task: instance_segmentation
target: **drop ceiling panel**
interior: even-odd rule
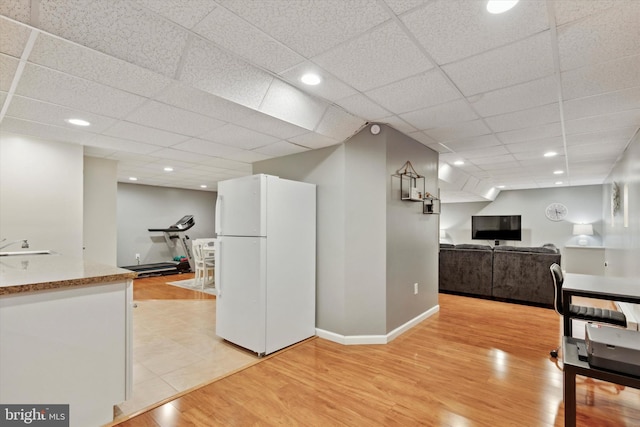
[[[309,130],[313,130],[319,122],[327,107],[327,103],[312,97],[287,83],[277,80],[273,80],[259,108],[261,112]]]
[[[4,18],[0,18],[0,52],[16,58],[20,58],[22,54],[30,35],[31,31],[28,27],[23,26]]]
[[[230,159],[250,163],[252,163],[269,159],[275,156],[262,154],[255,151],[247,150],[243,150],[226,156]]]
[[[293,85],[304,91],[330,101],[335,101],[340,99],[358,93],[355,89],[335,77],[325,70],[310,61],[305,61],[279,74],[285,79]],[[317,75],[321,78],[321,83],[317,85],[307,85],[301,82],[301,77],[309,72]]]
[[[606,114],[596,117],[590,117],[579,119],[566,121],[565,126],[567,134],[591,132],[602,130],[619,128],[624,127],[637,127],[640,123],[640,108],[610,114]]]
[[[148,97],[157,93],[171,83],[171,79],[141,67],[88,48],[52,36],[41,32],[36,40],[32,51],[29,57],[29,61],[49,68],[125,91]]]
[[[206,158],[202,158],[201,161],[202,164],[216,167],[230,171],[234,171],[238,172],[239,176],[251,173],[252,169],[251,164],[231,160],[227,159],[223,159],[218,157],[210,157]]]
[[[494,155],[485,156],[483,153],[477,152],[471,154],[478,157],[471,158],[472,163],[484,170],[490,171],[494,169],[513,167],[514,162],[516,161],[512,154]],[[469,158],[469,155],[465,153],[465,157]]]
[[[255,110],[246,107],[204,91],[179,82],[174,82],[174,84],[155,97],[158,101],[210,117],[229,122],[241,120],[253,114]]]
[[[640,55],[633,56],[617,59],[607,62],[575,69],[568,71],[562,73],[563,98],[567,100],[605,93],[640,86]]]
[[[134,122],[143,125],[167,131],[190,136],[198,136],[209,132],[214,129],[223,126],[225,122],[161,103],[154,101],[150,101],[145,104],[126,117],[127,121]]]
[[[419,132],[413,132],[408,135],[409,136],[419,142],[427,146],[437,146],[439,151],[440,150],[444,150],[448,151],[450,150],[447,150],[439,144],[438,145],[437,141],[430,137],[425,133],[421,131],[417,131]]]
[[[82,144],[86,141],[87,137],[85,133],[73,129],[69,129],[62,127],[53,126],[40,123],[9,117],[5,117],[2,122],[1,130],[4,132],[10,132],[18,134],[29,135],[43,139],[71,143]]]
[[[317,134],[316,133],[308,132],[308,133],[301,135],[295,137],[289,138],[289,141],[301,146],[309,148],[314,149],[322,148],[338,144],[340,141],[336,140],[332,138]]]
[[[86,120],[92,124],[88,130],[94,133],[99,133],[116,123],[116,120],[110,118],[89,113],[79,110],[75,110],[19,96],[14,96],[7,111],[7,116],[30,121],[43,123],[61,127],[65,127],[77,131],[81,129],[66,122],[67,119],[76,118]]]
[[[425,57],[418,48],[398,26],[395,22],[391,22],[375,29],[355,39],[349,41],[323,54],[313,58],[314,61],[337,77],[358,90],[365,91],[388,84],[432,68],[433,66]]]
[[[186,2],[183,0],[135,0],[135,2],[184,27],[190,29],[192,28],[212,11],[216,8],[216,4],[208,0],[190,0]]]
[[[506,149],[504,146],[500,145],[501,146],[495,146],[487,147],[479,149],[470,149],[459,152],[455,154],[451,154],[443,155],[443,160],[448,161],[447,159],[453,159],[452,162],[462,157],[465,159],[472,159],[474,164],[480,164],[479,159],[484,158],[496,158],[502,156],[511,158],[511,160],[514,160],[512,156]],[[500,163],[503,161],[501,159],[500,161],[496,161],[496,163]]]
[[[376,0],[360,0],[356,2],[339,0],[325,0],[312,3],[314,7],[309,7],[309,2],[305,1],[269,2],[257,2],[249,0],[219,0],[219,3],[281,42],[295,51],[306,57],[317,55],[366,31],[390,18]]]
[[[279,157],[302,152],[308,150],[307,148],[297,145],[291,143],[286,141],[280,141],[273,144],[268,145],[254,150],[255,152],[266,155],[271,156]]]
[[[610,143],[620,141],[629,142],[638,129],[637,125],[636,127],[619,128],[603,131],[587,133],[571,134],[566,137],[567,145],[570,146],[584,144],[590,144],[597,143],[606,148]]]
[[[555,1],[554,6],[557,25],[561,25],[587,17],[602,12],[618,3],[618,0],[599,0],[595,1],[573,0],[564,0],[560,1]]]
[[[610,113],[636,109],[640,108],[640,87],[637,87],[609,93],[571,100],[564,102],[564,111],[566,120],[570,120]]]
[[[552,137],[543,139],[515,143],[506,145],[507,150],[512,153],[517,153],[534,152],[542,154],[547,151],[555,151],[561,154],[564,150],[563,137]]]
[[[246,128],[250,128],[259,132],[281,139],[286,139],[307,133],[309,131],[303,128],[260,112],[254,112],[249,115],[239,120],[234,120],[233,123]]]
[[[545,77],[553,74],[554,69],[549,30],[518,42],[479,54],[474,56],[442,67],[458,88],[467,96],[489,91]]]
[[[46,31],[64,38],[170,77],[174,76],[180,57],[188,36],[187,32],[159,16],[133,3],[123,1],[113,2],[106,2],[87,0],[77,0],[73,2],[62,2],[54,0],[41,0],[39,11],[39,27]]]
[[[496,135],[504,144],[509,144],[547,138],[562,135],[562,129],[560,123],[558,122],[549,124],[503,132],[497,132]]]
[[[461,0],[441,0],[433,2],[426,7],[418,9],[403,16],[402,20],[421,43],[431,54],[438,64],[445,64],[514,42],[548,29],[545,2],[531,1],[522,2],[508,14],[500,15],[493,15],[486,13],[486,2]]]
[[[195,39],[187,53],[180,80],[185,83],[244,106],[254,109],[258,108],[273,78],[268,74],[260,69],[251,66],[247,63],[213,45],[210,41]]]
[[[460,152],[466,150],[503,145],[494,135],[485,135],[481,136],[463,139],[454,140],[443,143],[445,146],[456,152]]]
[[[347,111],[349,111],[357,116],[364,118],[367,118],[372,121],[375,121],[391,115],[391,113],[377,104],[367,97],[359,93],[339,100],[335,103],[342,107]]]
[[[85,145],[106,149],[113,149],[119,151],[123,151],[136,154],[146,154],[155,153],[160,148],[158,145],[154,145],[141,142],[137,142],[109,136],[105,135],[92,135],[86,140]]]
[[[251,149],[267,145],[278,141],[278,138],[272,136],[257,132],[253,130],[232,124],[227,124],[201,136],[201,140],[208,140],[225,146],[229,148],[233,147],[234,150],[241,149]],[[220,154],[209,154],[217,156]]]
[[[25,68],[15,93],[28,97],[66,106],[75,109],[88,111],[97,114],[117,118],[122,117],[144,102],[145,98],[79,78],[31,64],[27,64]]]
[[[365,93],[370,98],[383,107],[396,113],[402,113],[422,109],[461,98],[459,92],[449,84],[449,82],[436,70],[431,70]]]
[[[497,115],[515,111],[523,110],[552,103],[558,101],[557,84],[555,76],[548,76],[543,78],[497,90],[473,96],[470,100],[473,106],[480,115],[484,117]]]
[[[24,23],[28,23],[30,19],[31,13],[31,0],[16,0],[9,2],[0,2],[0,14],[4,15],[16,20]]]
[[[567,70],[606,61],[624,56],[637,55],[640,47],[640,2],[634,1],[617,2],[616,7],[609,8],[596,15],[563,26],[558,29],[558,45],[561,70]]]
[[[558,121],[560,117],[559,108],[557,103],[553,103],[542,106],[536,107],[526,110],[519,111],[486,118],[486,122],[493,131],[498,132],[520,129],[525,129],[532,126],[548,124]]]
[[[0,54],[0,90],[7,92],[10,90],[11,86],[13,80],[19,64],[19,60],[7,55]]]
[[[223,7],[218,7],[197,24],[192,30],[219,46],[240,56],[250,62],[273,72],[278,73],[304,61],[303,57]]]
[[[119,121],[102,133],[113,137],[141,142],[153,145],[166,147],[187,140],[188,136],[182,135],[148,127],[125,121]]]
[[[153,152],[153,156],[170,160],[178,160],[187,162],[198,163],[203,163],[205,159],[203,157],[203,153],[188,151],[179,146],[186,143],[178,144],[178,148],[166,148],[158,150]],[[201,142],[207,142],[206,140]],[[189,140],[188,142],[193,140]],[[227,148],[231,150],[231,148]]]
[[[365,123],[361,118],[354,116],[335,106],[329,106],[326,110],[321,120],[316,127],[315,132],[332,138],[341,141],[345,140],[353,135],[363,127]]]
[[[417,129],[424,130],[453,125],[457,123],[469,121],[478,118],[476,114],[472,110],[467,103],[461,100],[455,101],[416,111],[398,115],[404,120]]]
[[[386,117],[379,120],[380,123],[385,123],[389,125],[395,129],[406,134],[408,134],[417,131],[418,129],[412,125],[402,118],[398,116],[393,115],[393,116]]]
[[[482,120],[472,120],[467,122],[457,123],[451,126],[438,127],[424,130],[424,132],[435,140],[443,142],[470,137],[485,135],[492,132],[491,131]]]

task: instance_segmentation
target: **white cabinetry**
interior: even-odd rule
[[[70,426],[82,427],[99,426],[113,421],[113,405],[126,400],[131,391],[132,319],[132,279],[120,281],[4,295],[0,299],[0,401],[5,404],[70,404]]]

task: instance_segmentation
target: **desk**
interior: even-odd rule
[[[637,279],[619,278],[579,274],[565,274],[563,286],[563,306],[565,315],[564,322],[564,335],[562,343],[563,365],[563,374],[564,382],[563,391],[565,418],[565,427],[576,427],[576,388],[575,375],[581,375],[640,389],[640,377],[593,368],[585,361],[580,361],[578,357],[576,343],[583,341],[572,337],[571,319],[568,315],[572,296],[577,296],[635,303],[640,303],[640,283]]]

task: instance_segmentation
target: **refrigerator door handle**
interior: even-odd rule
[[[221,276],[220,267],[221,265],[222,243],[218,238],[215,244],[216,253],[215,258],[216,256],[215,264],[216,262],[216,267],[214,270],[214,284],[216,291],[216,295],[218,298],[222,296]]]
[[[222,233],[221,221],[222,215],[222,203],[223,197],[222,195],[218,193],[216,201],[215,220],[215,231],[217,235],[223,234]]]

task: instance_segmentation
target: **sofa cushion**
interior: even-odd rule
[[[510,251],[519,252],[540,253],[544,253],[555,254],[559,253],[558,248],[542,247],[524,247],[504,246],[494,247],[494,251]]]
[[[487,245],[466,244],[455,245],[456,250],[457,249],[464,249],[483,250],[492,250],[492,247]]]

